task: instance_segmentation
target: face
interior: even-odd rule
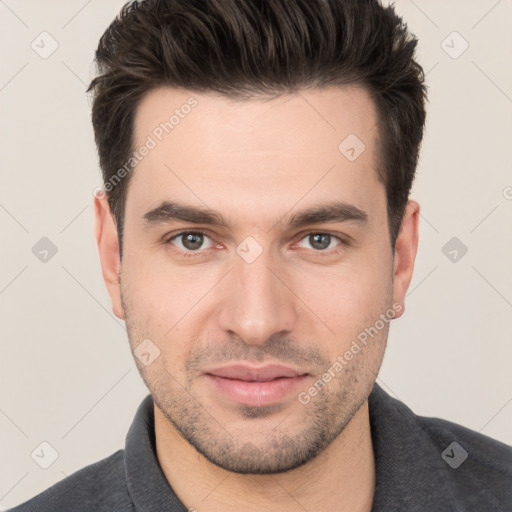
[[[165,88],[149,92],[137,110],[134,129],[135,147],[152,146],[135,169],[127,191],[122,262],[119,258],[115,228],[106,201],[96,200],[97,234],[103,270],[115,313],[126,321],[130,344],[143,379],[154,399],[158,416],[209,460],[226,470],[242,473],[273,473],[301,466],[328,447],[363,405],[375,381],[383,356],[391,317],[402,314],[404,295],[410,280],[416,247],[417,207],[410,203],[393,258],[387,223],[385,189],[377,175],[377,116],[371,99],[363,89],[352,87],[307,91],[266,101],[233,102],[223,97]],[[175,113],[171,128],[163,124]]]

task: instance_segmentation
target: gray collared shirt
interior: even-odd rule
[[[512,511],[512,447],[454,423],[439,419],[417,416],[403,403],[390,396],[376,383],[369,397],[370,424],[376,464],[377,482],[372,512],[505,512]],[[180,502],[163,474],[156,455],[152,397],[148,395],[140,404],[126,439],[125,448],[100,461],[79,470],[23,504],[14,508],[12,512],[187,512],[187,508]],[[323,500],[320,495],[318,501],[319,509]]]

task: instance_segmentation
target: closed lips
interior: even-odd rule
[[[246,366],[237,365],[233,366],[227,366],[212,370],[207,373],[216,377],[251,382],[266,382],[281,378],[294,378],[306,375],[306,372],[300,372],[291,368],[277,365],[272,365],[260,368],[251,368]]]

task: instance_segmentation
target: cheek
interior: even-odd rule
[[[152,309],[156,312],[169,306],[179,306],[189,293],[194,293],[190,285],[193,284],[182,271],[171,263],[164,248],[145,245],[143,241],[133,240],[127,237],[125,254],[122,264],[122,278],[132,301],[137,301],[137,306],[142,310]]]
[[[312,314],[317,317],[329,327],[328,333],[334,337],[336,344],[343,344],[356,337],[359,332],[374,324],[381,314],[388,310],[392,296],[392,288],[390,263],[377,262],[369,260],[365,263],[361,257],[358,262],[335,269],[325,270],[318,273],[308,273],[306,278],[301,279],[301,286],[296,288],[298,296],[302,298],[312,313],[306,313],[310,319]],[[315,324],[320,320],[314,320]]]
[[[153,340],[167,357],[168,365],[186,358],[188,352],[197,342],[205,328],[205,319],[209,317],[205,307],[212,302],[208,293],[219,279],[215,273],[203,271],[198,267],[179,268],[171,265],[169,261],[159,255],[132,251],[123,263],[122,278],[123,296],[127,304],[130,324],[138,339],[142,336]]]

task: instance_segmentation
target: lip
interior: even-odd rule
[[[215,376],[225,378],[251,382],[258,381],[262,382],[269,381],[279,378],[293,378],[305,374],[305,372],[298,371],[289,367],[274,364],[261,367],[253,367],[239,364],[237,365],[231,365],[218,368],[208,371],[207,373]]]
[[[208,371],[205,375],[211,384],[227,398],[237,403],[252,406],[266,406],[276,404],[283,400],[288,395],[298,388],[308,376],[308,374],[282,365],[269,365],[262,367],[254,367],[243,365],[230,365]]]

